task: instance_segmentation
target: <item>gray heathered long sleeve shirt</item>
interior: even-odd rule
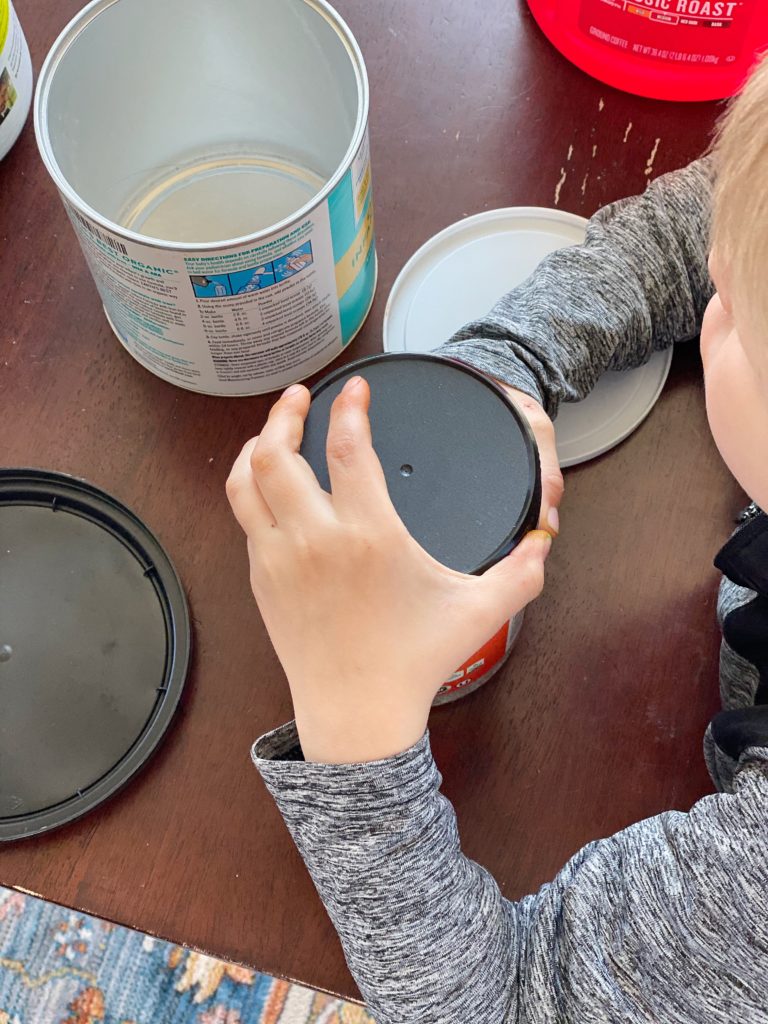
[[[700,801],[689,813],[668,812],[584,847],[542,890],[516,903],[505,900],[488,872],[462,855],[452,806],[443,796],[427,738],[399,756],[370,764],[329,766],[303,762],[293,723],[263,737],[254,745],[254,760],[279,806],[339,934],[352,971],[378,1024],[606,1024],[612,1022],[675,1024],[765,1024],[768,1013],[768,517],[755,509],[717,559],[726,576],[721,587],[720,614],[724,629],[720,683],[726,711],[715,719],[704,742],[707,761],[720,793]],[[591,220],[585,244],[550,256],[527,282],[509,294],[483,319],[466,327],[443,351],[538,397],[553,415],[560,401],[584,397],[605,368],[622,369],[643,363],[652,351],[696,335],[712,288],[706,260],[712,170],[705,161],[651,184],[644,195],[604,208]]]

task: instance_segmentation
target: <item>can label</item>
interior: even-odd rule
[[[107,232],[84,213],[65,203],[113,328],[124,346],[142,365],[164,379],[189,389],[219,395],[257,394],[276,390],[312,374],[334,359],[360,328],[373,299],[376,272],[369,148],[367,133],[350,167],[329,197],[285,230],[246,245],[225,250],[186,252],[137,243],[115,232]]]
[[[752,15],[757,8],[758,0],[581,0],[580,28],[589,37],[632,56],[655,61],[703,66],[726,66],[735,63],[742,56]]]
[[[449,702],[476,690],[490,679],[500,668],[511,652],[522,625],[523,613],[521,612],[505,625],[478,651],[450,676],[439,690],[434,703],[438,704]]]
[[[0,157],[2,157],[16,138],[26,118],[32,93],[32,71],[29,53],[20,25],[9,0],[0,0]]]

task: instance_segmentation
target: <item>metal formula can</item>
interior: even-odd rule
[[[542,498],[538,447],[525,419],[497,385],[470,367],[444,357],[418,353],[391,353],[358,360],[331,372],[314,387],[301,450],[326,491],[330,489],[325,443],[332,403],[350,377],[358,373],[367,379],[371,388],[370,420],[374,447],[382,465],[391,501],[407,528],[422,547],[445,566],[466,573],[481,573],[507,555],[537,522]],[[491,679],[511,654],[524,620],[521,611],[460,666],[441,687],[433,703],[441,705],[472,693]]]
[[[131,355],[156,375],[190,390],[219,395],[248,395],[272,391],[308,376],[338,356],[359,330],[373,302],[376,270],[368,131],[369,86],[361,52],[346,24],[323,0],[97,0],[83,9],[58,37],[41,71],[35,102],[36,133],[42,157],[58,188],[93,275],[114,332]]]
[[[0,160],[8,153],[22,131],[30,109],[33,91],[33,75],[29,49],[18,19],[10,0],[0,0]]]

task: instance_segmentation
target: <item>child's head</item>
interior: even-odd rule
[[[718,173],[714,207],[713,244],[710,265],[717,292],[706,312],[701,336],[709,422],[720,453],[743,488],[762,508],[768,508],[768,58],[762,62],[723,121],[716,150]]]

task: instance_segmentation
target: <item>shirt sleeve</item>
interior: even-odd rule
[[[708,269],[708,259],[714,162],[709,156],[654,181],[642,195],[624,199],[599,210],[588,223],[585,243],[551,253],[525,282],[504,296],[486,316],[465,326],[437,352],[469,364],[539,400],[553,417],[561,401],[577,401],[586,397],[604,371],[629,369],[645,363],[653,352],[698,335],[705,308],[714,291]]]
[[[763,1021],[768,998],[768,973],[758,965],[768,945],[768,922],[756,893],[762,891],[768,868],[768,792],[763,751],[747,752],[736,793],[705,798],[688,814],[669,812],[581,850],[552,882],[517,904],[503,898],[492,876],[461,853],[454,809],[439,791],[441,779],[431,755],[428,736],[398,757],[367,764],[330,766],[303,762],[293,723],[261,738],[254,746],[253,758],[281,811],[340,936],[348,962],[377,1024],[551,1024],[627,1022],[689,1024]]]

